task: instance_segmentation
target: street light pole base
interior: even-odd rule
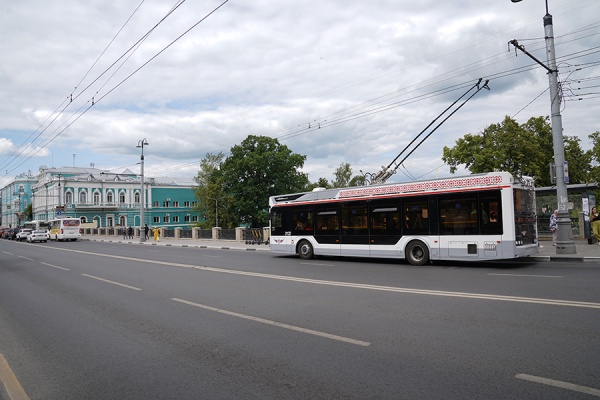
[[[146,242],[146,238],[144,237],[140,237],[140,238],[139,242],[142,243]]]
[[[563,242],[557,241],[556,248],[556,254],[576,254],[576,246],[574,242],[572,241]]]

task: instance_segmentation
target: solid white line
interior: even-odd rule
[[[521,277],[529,277],[548,278],[563,278],[563,276],[555,276],[539,275],[535,275],[515,274],[504,274],[494,273],[490,273],[487,275],[498,276],[502,276]]]
[[[13,255],[14,257],[14,254],[6,251],[1,251],[4,253],[9,255]]]
[[[25,259],[31,261],[35,261],[35,260],[24,256],[18,255],[17,257]]]
[[[177,298],[172,298],[174,301],[205,309],[216,312],[261,323],[295,331],[344,342],[361,346],[369,346],[371,342],[362,341],[336,335],[299,327],[261,318],[234,312],[205,305]]]
[[[298,264],[305,265],[322,266],[334,266],[336,265],[330,264],[315,263],[307,262],[301,262]]]
[[[41,262],[41,264],[55,268],[63,270],[69,271],[69,269],[62,267],[50,264],[43,262]]]
[[[371,285],[346,282],[320,280],[276,275],[225,269],[219,268],[154,260],[89,252],[85,251],[52,247],[48,247],[48,249],[78,253],[145,263],[170,266],[237,275],[297,282],[341,287],[345,287],[392,292],[451,297],[490,300],[527,303],[585,308],[600,309],[600,303],[525,297],[494,295],[476,293],[454,292],[430,290]]]
[[[0,352],[0,381],[2,381],[5,391],[8,396],[9,400],[28,400],[29,398],[24,389],[20,383],[3,355]]]
[[[600,390],[593,388],[556,380],[541,377],[525,374],[516,374],[515,378],[533,382],[548,385],[565,389],[582,393],[598,397],[600,397]]]
[[[85,274],[80,274],[82,275],[91,278],[108,283],[109,283],[127,288],[134,290],[142,290],[142,289],[132,286],[113,281],[105,279],[91,275]]]

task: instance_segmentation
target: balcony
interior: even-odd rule
[[[69,204],[65,205],[65,209],[88,210],[107,210],[130,209],[140,209],[140,203],[77,203],[75,204]]]

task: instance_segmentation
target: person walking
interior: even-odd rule
[[[597,244],[600,245],[600,215],[598,212],[596,207],[593,207],[590,216],[591,229],[593,234],[597,241]]]
[[[161,241],[159,239],[160,231],[159,227],[155,227],[153,230],[154,237],[154,241],[157,242]]]
[[[122,229],[123,233],[123,239],[127,239],[127,227],[125,226],[124,225]]]
[[[149,228],[147,224],[145,224],[144,229],[144,233],[146,241],[148,238],[149,240]]]
[[[133,227],[131,226],[129,226],[127,232],[128,230],[128,235],[129,239],[133,239]]]
[[[552,236],[553,246],[556,246],[557,242],[557,228],[558,210],[555,210],[553,214],[550,217],[550,223],[549,227],[552,232]]]

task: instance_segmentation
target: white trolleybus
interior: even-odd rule
[[[538,254],[534,183],[532,178],[516,178],[505,171],[445,179],[323,190],[269,197],[271,231],[270,248],[273,253],[297,254],[303,259],[310,259],[317,255],[371,257],[405,259],[412,265],[422,265],[432,260],[467,260],[472,261],[510,259]]]
[[[64,218],[60,219],[49,220],[49,239],[59,241],[67,240],[71,240],[75,241],[81,238],[80,227],[81,221],[77,218]]]

